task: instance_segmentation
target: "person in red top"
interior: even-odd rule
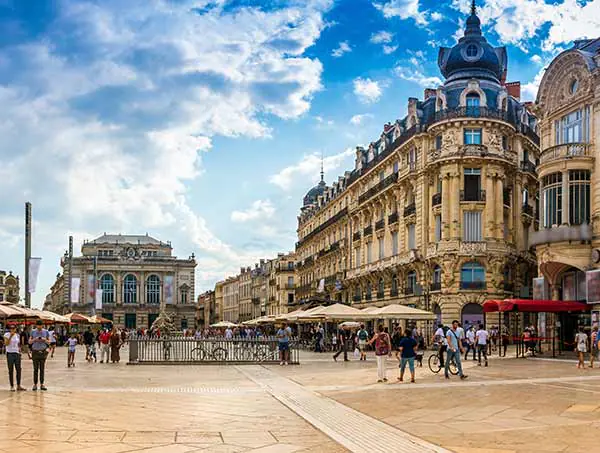
[[[105,328],[100,335],[99,338],[101,346],[101,359],[100,363],[104,363],[104,358],[106,355],[106,363],[109,363],[109,359],[110,347],[109,343],[110,341],[110,334]]]

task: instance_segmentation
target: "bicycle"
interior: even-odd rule
[[[226,361],[228,357],[229,353],[227,350],[221,347],[214,347],[214,344],[209,347],[203,345],[195,347],[191,351],[191,356],[193,360],[198,361]]]
[[[429,356],[428,363],[429,368],[433,373],[438,374],[442,368],[438,354],[436,353]],[[450,362],[449,368],[449,372],[453,375],[458,375],[458,370],[455,361],[453,357]]]

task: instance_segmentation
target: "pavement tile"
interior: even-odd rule
[[[150,444],[154,444],[175,443],[175,432],[171,431],[166,432],[156,431],[128,431],[122,440],[127,443],[132,444],[137,443]]]
[[[272,445],[255,449],[250,450],[250,452],[255,453],[292,453],[297,452],[305,448],[297,445],[281,443],[277,443]]]
[[[89,443],[104,442],[115,443],[119,443],[124,437],[126,433],[125,431],[84,431],[80,430],[75,433],[69,440],[72,442]]]

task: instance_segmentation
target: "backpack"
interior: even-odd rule
[[[390,348],[390,344],[389,335],[385,333],[380,333],[377,338],[375,346],[376,354],[378,356],[384,356],[389,354]]]
[[[368,335],[366,331],[363,329],[362,329],[358,332],[358,336],[359,340],[364,341],[365,341],[368,339]]]

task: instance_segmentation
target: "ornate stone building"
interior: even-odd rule
[[[539,230],[533,234],[531,244],[536,246],[540,276],[543,276],[548,287],[548,297],[559,300],[586,300],[595,304],[594,309],[600,311],[600,300],[595,293],[588,296],[586,289],[586,271],[600,269],[600,173],[596,156],[596,150],[600,143],[600,39],[576,41],[573,46],[556,57],[547,69],[541,82],[535,107],[540,121],[541,154],[538,168],[540,209],[539,214]]]
[[[226,278],[222,285],[223,297],[223,321],[237,323],[239,322],[240,306],[239,292],[240,284],[239,276]]]
[[[298,221],[297,266],[297,297],[300,301],[320,295],[360,307],[393,303],[408,304],[432,310],[445,322],[455,319],[472,322],[482,319],[481,303],[488,299],[530,295],[530,282],[535,273],[535,259],[527,239],[535,226],[536,167],[539,141],[534,117],[520,100],[520,84],[506,83],[507,65],[506,48],[493,48],[482,34],[479,20],[474,9],[466,22],[465,34],[453,48],[440,48],[438,64],[445,81],[439,88],[425,90],[424,99],[409,98],[405,118],[385,125],[379,138],[366,149],[357,148],[354,168],[328,187],[323,180],[306,195]]]
[[[72,293],[70,304],[68,298],[68,287],[63,280],[69,281],[69,259],[65,256],[62,261],[63,274],[58,276],[50,296],[62,289],[61,307],[52,307],[59,312],[72,311],[91,314],[95,311],[104,317],[113,320],[116,326],[131,328],[149,328],[158,315],[160,305],[164,302],[169,313],[174,315],[174,322],[177,327],[183,329],[194,326],[196,303],[194,294],[196,261],[193,255],[186,259],[179,259],[172,255],[171,243],[160,241],[147,235],[104,235],[94,240],[84,242],[81,249],[81,255],[72,259],[71,289]],[[101,289],[102,308],[95,310],[96,288]]]
[[[268,297],[266,315],[276,315],[283,314],[288,312],[288,307],[294,304],[295,296],[295,256],[292,252],[287,254],[279,253],[277,258],[267,261],[267,274],[269,275],[268,288]]]
[[[9,302],[15,304],[19,304],[20,292],[19,277],[13,275],[12,271],[7,272],[0,269],[0,302]]]
[[[208,327],[209,325],[217,322],[216,303],[215,291],[211,291],[209,290],[199,295],[196,310],[196,327],[201,328]]]

